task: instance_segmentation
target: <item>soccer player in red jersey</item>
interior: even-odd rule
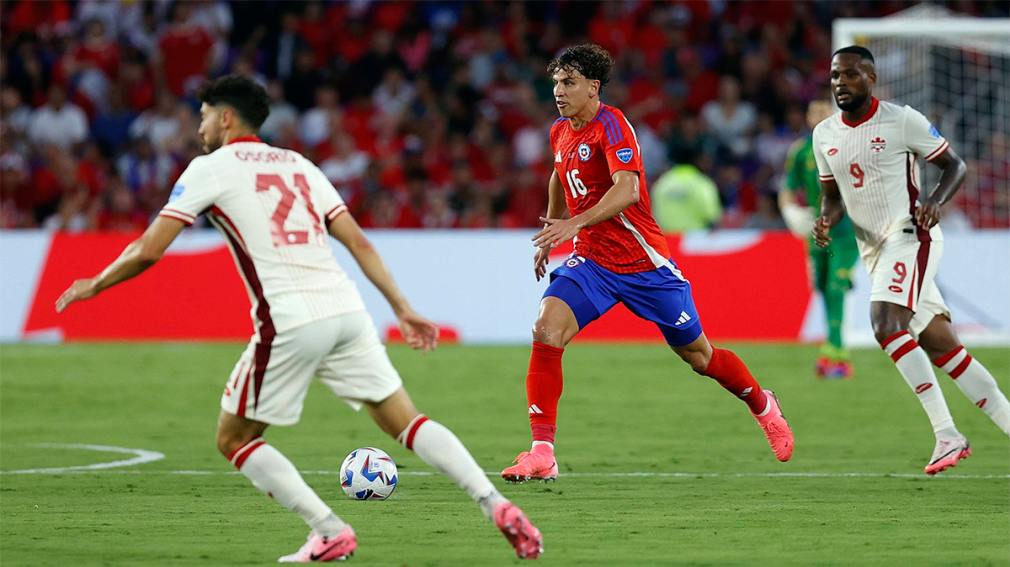
[[[579,331],[620,301],[638,316],[657,324],[668,344],[695,372],[712,378],[747,404],[780,461],[788,461],[793,451],[793,435],[772,392],[762,389],[744,364],[732,351],[714,347],[705,337],[692,299],[690,285],[671,259],[666,240],[652,216],[641,157],[635,131],[619,109],[600,102],[601,89],[607,82],[614,61],[606,50],[596,44],[567,47],[547,68],[553,79],[556,104],[560,114],[549,132],[555,167],[549,182],[549,197],[544,229],[535,235],[534,273],[538,280],[545,276],[551,248],[574,237],[576,249],[563,265],[552,272],[533,331],[532,350],[526,385],[533,444],[531,450],[519,453],[514,464],[501,472],[505,481],[555,480],[559,472],[554,453],[557,407],[562,391],[562,357],[565,347]],[[571,217],[561,218],[566,205]]]

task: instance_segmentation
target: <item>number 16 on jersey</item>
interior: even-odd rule
[[[588,188],[579,177],[579,169],[572,169],[566,173],[566,179],[573,198],[577,198],[580,196],[585,196],[588,192]]]

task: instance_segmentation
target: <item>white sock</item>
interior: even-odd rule
[[[894,362],[906,382],[917,396],[929,418],[937,438],[947,438],[959,435],[957,431],[941,390],[935,376],[928,356],[907,331],[903,331],[885,340],[881,345]]]
[[[544,445],[549,447],[552,452],[554,451],[555,447],[553,443],[547,441],[533,440],[531,445],[531,449],[536,447],[539,445]]]
[[[346,525],[319,497],[305,482],[295,467],[284,455],[267,443],[261,437],[257,437],[233,453],[229,459],[253,484],[257,488],[288,509],[298,514],[316,533],[325,537],[336,536]]]
[[[986,413],[1005,434],[1010,435],[1010,403],[999,389],[996,381],[986,368],[971,356],[963,346],[959,346],[949,353],[935,360],[935,364],[950,375],[960,389],[972,402]]]
[[[419,413],[407,426],[397,438],[398,442],[414,452],[424,461],[449,477],[468,493],[474,501],[478,503],[486,516],[490,518],[495,506],[506,500],[496,489],[459,439],[447,428]]]

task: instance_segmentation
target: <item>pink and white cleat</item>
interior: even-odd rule
[[[520,483],[530,480],[553,481],[558,478],[558,466],[552,449],[546,445],[537,445],[529,452],[522,452],[513,460],[514,464],[503,470],[501,474],[503,479],[509,482]]]
[[[760,425],[777,459],[782,462],[790,460],[794,445],[794,436],[782,412],[778,401],[774,394],[771,390],[763,390],[768,398],[771,406],[766,414],[762,416],[752,414]]]
[[[537,559],[543,552],[543,539],[539,530],[529,521],[520,508],[510,502],[506,501],[498,505],[493,512],[493,518],[495,523],[514,548],[517,556],[521,559]]]
[[[333,537],[326,538],[311,531],[306,542],[297,552],[279,558],[278,563],[304,563],[319,562],[342,561],[352,556],[357,546],[356,535],[353,529],[348,525],[340,533]]]
[[[923,469],[926,474],[931,476],[953,467],[957,464],[959,460],[965,459],[970,456],[972,452],[968,441],[964,436],[948,439],[938,439],[929,464]]]

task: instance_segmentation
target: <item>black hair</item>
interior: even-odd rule
[[[875,64],[874,58],[871,52],[867,48],[853,45],[841,48],[835,51],[832,55],[832,57],[841,54],[852,54],[859,55],[864,60],[868,60],[871,64]]]
[[[258,130],[269,114],[269,98],[264,88],[248,77],[233,74],[221,77],[204,85],[198,93],[198,99],[202,102],[212,106],[223,104],[232,107],[246,125]]]
[[[559,71],[577,71],[587,79],[600,81],[601,88],[609,82],[610,71],[614,64],[614,60],[606,49],[596,44],[589,43],[571,46],[566,48],[554,59],[550,62],[547,69],[549,74],[552,75]]]

